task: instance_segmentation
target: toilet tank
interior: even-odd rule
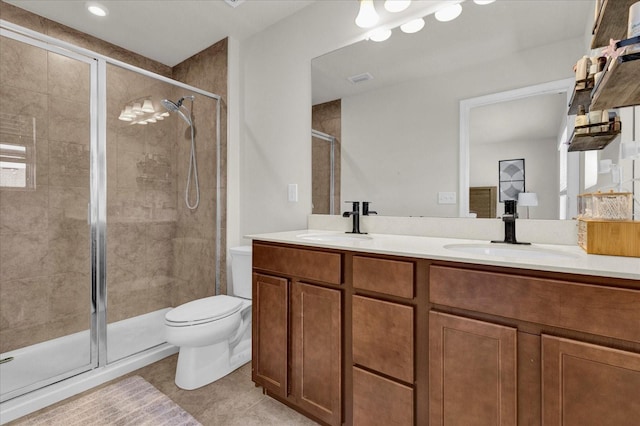
[[[233,283],[232,287],[233,295],[247,299],[252,299],[252,246],[241,246],[239,247],[230,248],[231,258],[232,277]]]

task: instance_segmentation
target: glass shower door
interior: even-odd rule
[[[91,336],[92,310],[92,278],[90,228],[88,221],[91,181],[92,126],[91,117],[92,88],[95,84],[95,61],[65,52],[2,29],[0,40],[0,378],[0,400],[6,400],[43,386],[90,369],[96,365]]]

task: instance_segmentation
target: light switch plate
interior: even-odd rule
[[[456,196],[456,192],[438,192],[438,204],[456,204],[457,202]]]
[[[288,184],[288,201],[291,202],[298,202],[298,185],[296,184]]]

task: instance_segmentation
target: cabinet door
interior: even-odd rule
[[[429,404],[430,426],[445,425],[485,426],[492,425],[517,425],[517,356],[516,347],[517,333],[516,329],[475,320],[430,311],[429,318],[430,389]]]
[[[637,426],[640,421],[640,354],[622,351],[572,340],[543,335],[542,339],[543,409],[543,425],[590,426],[610,425],[623,426]]]
[[[353,425],[358,426],[386,426],[390,425],[401,426],[410,426],[414,424],[414,392],[412,388],[353,366]]]
[[[331,425],[340,425],[342,420],[341,377],[342,358],[341,353],[341,291],[302,283],[294,281],[291,288],[291,304],[292,316],[291,333],[292,355],[291,392],[299,407]]]
[[[253,273],[253,361],[252,380],[275,394],[283,397],[287,397],[288,305],[288,283],[286,279]]]

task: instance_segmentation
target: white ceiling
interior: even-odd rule
[[[6,2],[142,55],[169,66],[173,66],[228,36],[242,40],[259,32],[287,17],[312,4],[316,0],[249,0],[242,2],[235,8],[220,0],[95,0],[107,8],[109,12],[108,16],[100,18],[90,14],[85,7],[87,2],[78,0],[6,0]]]
[[[452,22],[437,22],[433,16],[427,16],[425,28],[414,34],[405,34],[395,27],[390,39],[380,43],[365,40],[314,59],[312,64],[313,74],[313,103],[317,104],[414,79],[443,74],[477,66],[490,66],[499,67],[500,59],[516,52],[576,37],[584,37],[590,30],[588,23],[593,18],[594,0],[500,0],[482,7],[468,0],[463,3],[463,13]],[[369,71],[374,76],[373,80],[359,84],[351,84],[346,78]]]

